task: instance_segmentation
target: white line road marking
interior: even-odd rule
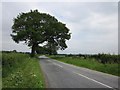
[[[50,61],[51,63],[51,60],[47,60]]]
[[[60,67],[64,67],[58,64],[53,62],[53,64],[59,66]]]
[[[113,90],[113,87],[107,85],[100,82],[88,77],[83,75],[79,73],[73,72],[74,73],[78,75],[88,79],[95,82],[100,84],[109,88],[112,88]]]
[[[77,66],[75,66],[71,64],[67,64],[67,63],[55,60],[53,61],[66,65],[74,67],[79,69],[79,67]]]
[[[60,65],[51,61],[52,60],[47,60],[51,62],[55,65],[59,66],[60,67],[64,67]]]

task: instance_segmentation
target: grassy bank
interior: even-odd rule
[[[101,63],[97,60],[93,58],[89,58],[77,57],[68,57],[56,55],[50,55],[52,56],[48,56],[48,57],[61,61],[66,63],[71,64],[82,67],[88,68],[94,70],[100,71],[106,73],[118,76],[120,76],[120,74],[117,72],[120,72],[120,69],[118,69],[118,65],[120,64],[114,63],[108,64],[110,63],[103,64]]]
[[[0,51],[0,90],[2,89],[2,53]]]
[[[16,53],[2,53],[2,87],[5,88],[44,88],[45,86],[41,71],[40,70],[39,62],[37,58],[30,58],[28,54]]]

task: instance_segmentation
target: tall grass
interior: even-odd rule
[[[16,53],[2,53],[2,87],[5,88],[43,88],[45,87],[44,82],[41,71],[40,70],[39,62],[37,58],[30,58],[28,54]]]
[[[0,90],[2,89],[2,53],[0,51]]]
[[[73,56],[75,57],[69,57],[71,56],[67,57],[58,55],[50,55],[52,56],[48,56],[50,57],[57,60],[70,64],[72,64],[78,66],[87,68],[99,71],[110,74],[118,76],[120,76],[119,71],[120,73],[120,69],[118,68],[119,66],[119,64],[115,63],[107,63],[105,64],[101,63],[97,60],[93,58],[89,58],[77,57]]]

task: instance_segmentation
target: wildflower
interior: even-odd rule
[[[17,82],[15,85],[16,86],[18,86]]]
[[[34,74],[33,76],[35,77],[37,75]]]

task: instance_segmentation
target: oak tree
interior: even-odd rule
[[[24,41],[30,48],[31,46],[31,56],[33,57],[35,55],[36,47],[39,45],[45,43],[43,42],[50,43],[51,43],[60,49],[63,50],[66,48],[67,48],[66,41],[70,39],[71,35],[69,32],[69,30],[66,26],[66,25],[56,19],[55,17],[45,13],[41,13],[37,11],[39,10],[31,10],[30,12],[24,13],[20,13],[17,17],[13,19],[14,22],[12,28],[12,33],[11,35],[13,40],[17,43],[21,42],[19,41]]]

